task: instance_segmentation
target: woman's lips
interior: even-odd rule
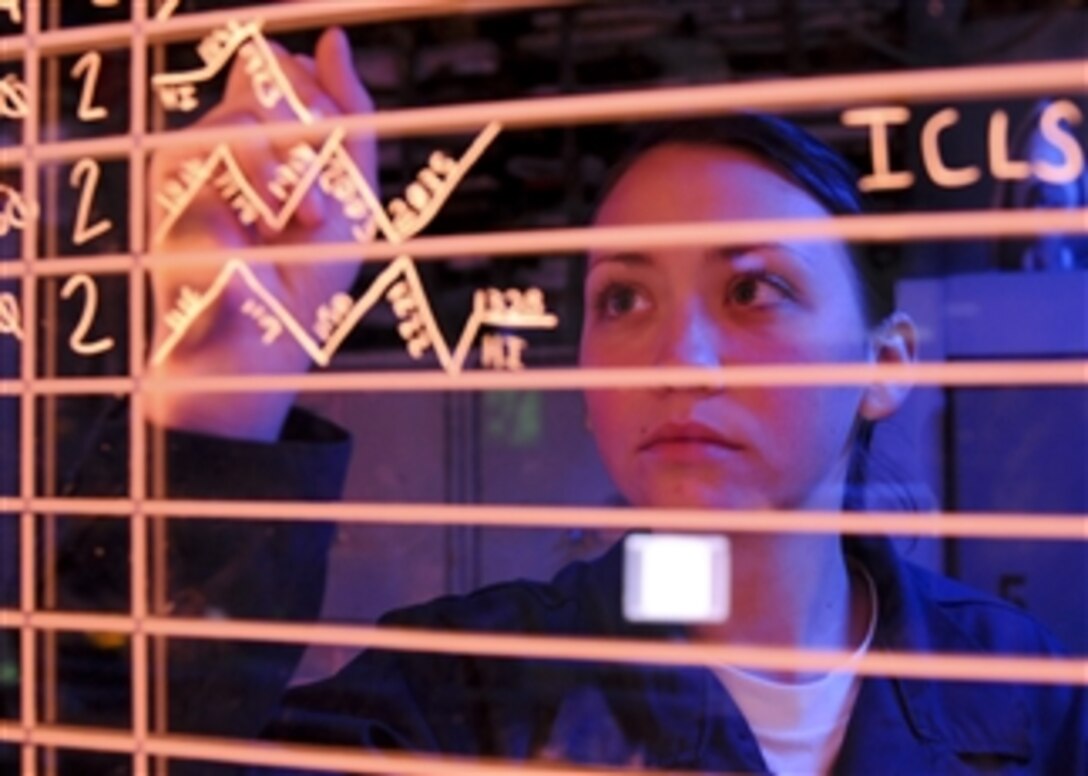
[[[741,449],[741,445],[712,428],[704,424],[692,421],[668,422],[654,429],[638,447],[639,452],[679,462],[686,461],[696,462],[712,458],[718,458]]]

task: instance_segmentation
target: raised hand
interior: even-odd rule
[[[165,317],[186,288],[202,294],[218,277],[232,249],[262,245],[297,246],[301,252],[314,243],[351,241],[360,237],[358,215],[350,218],[340,200],[311,184],[288,221],[280,227],[238,210],[217,183],[228,169],[222,163],[183,211],[173,213],[153,202],[150,226],[154,252],[162,255],[151,275],[156,316],[151,353],[164,353],[163,345],[170,342],[168,356],[150,360],[148,372],[160,378],[215,374],[300,373],[309,367],[309,356],[290,335],[264,341],[266,333],[243,309],[253,292],[236,276],[223,290],[216,303],[191,322],[180,339]],[[276,168],[318,150],[322,143],[297,139],[271,140],[260,130],[266,122],[300,120],[288,100],[259,100],[241,56],[233,64],[223,99],[194,126],[252,126],[244,140],[203,147],[181,146],[156,153],[149,169],[149,195],[154,199],[191,159],[205,160],[225,150],[271,211],[278,214],[291,199],[290,182],[277,181]],[[208,394],[163,392],[148,395],[146,417],[159,425],[240,438],[275,439],[294,398],[290,393]],[[342,31],[332,28],[320,38],[313,58],[291,55],[274,44],[268,44],[307,113],[319,118],[373,112],[373,102],[355,75],[350,48]],[[248,266],[255,277],[308,329],[316,310],[336,293],[349,288],[359,268],[358,262],[298,263],[253,263]],[[354,135],[344,137],[342,146],[376,191],[376,145],[373,137]],[[183,255],[206,251],[222,255],[222,263],[186,262]]]

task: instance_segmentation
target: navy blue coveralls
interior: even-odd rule
[[[222,736],[253,737],[423,752],[522,759],[537,758],[697,771],[764,772],[766,768],[749,727],[727,692],[708,669],[464,657],[373,650],[362,653],[334,677],[282,694],[300,653],[289,645],[172,640],[169,657],[169,730]],[[1079,687],[866,678],[834,770],[843,774],[1088,774],[1085,692]],[[319,611],[332,526],[313,522],[169,521],[168,591],[174,611],[195,616],[203,611],[256,619],[311,619]],[[877,584],[881,607],[873,650],[990,655],[1060,655],[1060,649],[1040,626],[1021,610],[902,561],[884,538],[845,539],[846,551],[862,562]],[[168,481],[154,494],[171,498],[321,500],[338,498],[350,450],[346,437],[331,425],[295,412],[279,444],[263,445],[170,432],[159,438]],[[398,626],[523,633],[680,639],[680,631],[627,624],[618,613],[622,555],[615,547],[596,561],[569,565],[550,583],[513,582],[389,613],[381,622]],[[62,557],[79,553],[61,584],[79,608],[128,608],[128,590],[102,589],[89,602],[83,580],[107,579],[128,546],[122,520],[82,521],[66,535]],[[84,495],[121,495],[127,491],[127,430],[123,418],[111,417],[75,466],[66,492]],[[108,680],[127,686],[127,668],[102,664],[101,656],[82,654],[82,662],[99,660],[91,692]],[[108,703],[99,698],[91,722],[108,724]],[[77,691],[61,701],[77,711],[86,700]],[[222,773],[207,763],[194,763],[192,773]],[[119,700],[119,715],[127,713],[128,699]]]

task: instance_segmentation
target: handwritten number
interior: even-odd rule
[[[83,158],[75,165],[70,176],[70,185],[74,187],[81,187],[79,202],[72,238],[74,244],[78,246],[90,241],[109,231],[113,225],[110,219],[104,218],[89,226],[88,222],[100,175],[100,168],[98,162],[89,158]]]
[[[17,25],[22,24],[22,11],[21,4],[22,0],[0,0],[0,12],[7,12],[10,23]]]
[[[6,118],[19,119],[25,118],[28,112],[28,98],[26,86],[12,72],[0,79],[0,117]]]
[[[180,3],[180,0],[165,0],[155,15],[155,19],[158,21],[162,21],[171,17]]]
[[[17,298],[10,292],[0,292],[0,335],[9,334],[21,341],[23,338],[20,307]]]
[[[36,203],[24,200],[20,192],[0,182],[0,237],[7,234],[13,229],[22,230],[30,220],[37,218],[38,210]]]
[[[80,273],[70,277],[61,290],[61,297],[66,300],[72,297],[81,286],[85,293],[85,301],[81,316],[69,339],[69,344],[73,351],[80,355],[95,355],[113,349],[115,342],[112,337],[105,337],[93,342],[87,342],[86,337],[96,314],[98,303],[98,289],[93,279],[84,273]]]
[[[80,120],[88,122],[93,122],[102,120],[108,116],[108,110],[102,106],[93,105],[101,66],[101,54],[96,51],[88,51],[76,62],[71,71],[72,78],[84,78],[77,113]]]

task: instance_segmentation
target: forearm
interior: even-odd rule
[[[165,579],[161,595],[148,601],[154,616],[281,621],[314,619],[320,611],[333,526],[326,521],[190,518],[180,513],[148,516],[156,522],[149,534],[154,557],[166,559],[152,568],[152,576]],[[342,431],[323,421],[298,412],[289,416],[280,440],[272,444],[239,441],[147,427],[145,468],[150,473],[146,493],[155,500],[270,501],[317,501],[333,499],[340,495],[350,445]],[[167,645],[168,710],[171,730],[235,736],[254,736],[273,707],[301,656],[301,646],[187,639],[170,639]],[[131,604],[128,566],[131,538],[129,521],[113,517],[62,521],[58,540],[58,605],[64,610],[127,611]],[[131,450],[127,403],[118,403],[95,431],[81,459],[64,484],[64,495],[82,497],[126,497],[130,491]],[[79,658],[82,664],[97,664],[110,656],[88,642]],[[81,695],[95,688],[75,685],[64,686],[62,692],[78,709]]]

